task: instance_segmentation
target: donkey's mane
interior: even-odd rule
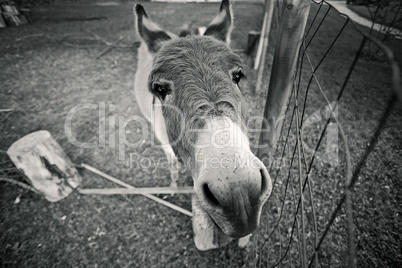
[[[180,29],[180,31],[178,35],[181,39],[181,37],[185,37],[193,35],[193,32],[187,27],[185,28]]]

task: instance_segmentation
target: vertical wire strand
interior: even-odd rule
[[[297,99],[297,97],[295,97],[295,102],[296,118],[295,123],[296,121],[296,128],[297,150],[298,156],[299,188],[299,193],[301,204],[301,219],[302,247],[302,267],[306,267],[305,266],[307,262],[306,254],[305,225],[305,220],[304,215],[305,211],[304,204],[304,194],[302,174],[301,153],[300,144],[301,142],[299,132],[300,131],[299,126],[299,109]]]
[[[316,216],[315,210],[315,206],[312,189],[311,180],[308,180],[308,190],[310,201],[311,208],[312,212],[313,221],[314,235],[314,246],[316,246],[318,242],[318,232]],[[306,56],[307,60],[309,60],[308,55],[306,49],[306,36],[305,34],[302,44],[303,49],[302,60],[300,67],[299,65],[300,71],[303,67],[303,63],[305,62],[303,60]],[[310,80],[307,87],[307,93],[304,99],[303,106],[303,113],[305,110],[308,93],[311,83],[312,79],[310,79]],[[304,151],[304,146],[301,146],[304,163],[305,169],[306,167],[306,173],[308,167],[306,155]],[[315,266],[318,267],[318,252],[314,252],[315,256]],[[302,131],[300,131],[300,140],[303,144],[303,138]],[[303,126],[303,119],[301,119],[300,121],[301,127],[300,125],[300,130],[302,130]],[[299,76],[298,91],[300,86],[301,72],[300,72]],[[312,68],[310,60],[308,63],[309,63]],[[320,9],[322,5],[321,3],[320,7]],[[314,69],[313,67],[312,70]]]

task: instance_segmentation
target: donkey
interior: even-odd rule
[[[232,8],[228,0],[222,0],[219,12],[202,35],[192,35],[186,30],[182,30],[178,36],[170,32],[162,30],[157,24],[150,20],[142,5],[138,4],[134,7],[136,32],[142,41],[138,51],[138,65],[135,77],[135,97],[144,116],[151,122],[155,135],[160,142],[170,165],[172,184],[176,185],[178,177],[177,156],[180,157],[193,179],[195,193],[192,198],[194,243],[198,250],[203,251],[217,248],[216,234],[224,234],[231,238],[244,238],[239,240],[239,246],[245,246],[248,242],[249,236],[259,225],[262,207],[270,195],[272,186],[270,177],[263,163],[251,152],[245,126],[246,116],[244,109],[244,99],[238,85],[244,75],[240,58],[229,49],[233,20]]]

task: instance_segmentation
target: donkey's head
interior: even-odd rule
[[[245,129],[245,115],[242,109],[244,100],[239,87],[239,83],[243,76],[241,58],[230,50],[229,45],[233,17],[229,0],[223,0],[219,13],[206,30],[203,36],[190,36],[179,37],[164,31],[149,19],[141,4],[135,7],[137,31],[153,60],[153,66],[148,79],[149,90],[160,100],[170,142],[177,153],[190,171],[194,181],[195,199],[195,208],[198,214],[204,215],[205,224],[216,225],[229,237],[242,237],[254,231],[258,225],[262,207],[271,192],[271,181],[265,166],[251,151]]]

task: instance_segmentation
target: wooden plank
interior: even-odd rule
[[[117,184],[130,189],[134,189],[137,188],[133,186],[124,182],[105,173],[96,169],[96,168],[90,166],[82,163],[81,166],[89,171],[90,171],[111,181]],[[192,212],[191,212],[180,207],[170,203],[164,200],[149,194],[141,194],[144,196],[152,200],[168,207],[184,214],[188,216],[192,217]]]
[[[274,7],[275,0],[267,0],[266,3],[266,24],[265,31],[263,34],[262,47],[261,58],[258,65],[254,67],[256,69],[257,66],[258,70],[256,86],[253,92],[260,92],[261,90],[263,76],[265,67],[265,63],[267,56],[267,50],[268,48],[270,31],[272,26],[273,15]]]
[[[108,52],[113,48],[113,46],[117,45],[122,39],[123,41],[123,37],[121,36],[109,46],[99,53],[95,58],[96,60],[98,59]]]
[[[96,189],[80,189],[78,193],[85,194],[110,195],[123,194],[121,195],[142,194],[190,194],[194,193],[193,187],[142,187],[140,188],[118,188]]]
[[[288,101],[292,86],[292,80],[295,73],[295,69],[299,54],[299,50],[302,42],[310,8],[310,0],[285,0],[283,7],[277,41],[274,56],[264,115],[265,119],[262,124],[262,130],[260,134],[259,145],[257,156],[265,162],[266,158],[272,160],[273,154],[275,150],[278,136],[281,130],[283,123],[283,118],[286,107],[286,102]]]
[[[260,63],[261,56],[262,52],[264,39],[264,35],[266,31],[266,28],[268,20],[267,3],[270,0],[265,0],[265,11],[264,15],[263,24],[261,32],[261,37],[260,35],[259,43],[256,54],[254,65],[254,70],[257,70]]]
[[[261,33],[259,32],[253,31],[249,31],[248,36],[247,43],[247,47],[245,51],[245,54],[249,57],[251,57],[254,53],[256,45],[259,41]]]

